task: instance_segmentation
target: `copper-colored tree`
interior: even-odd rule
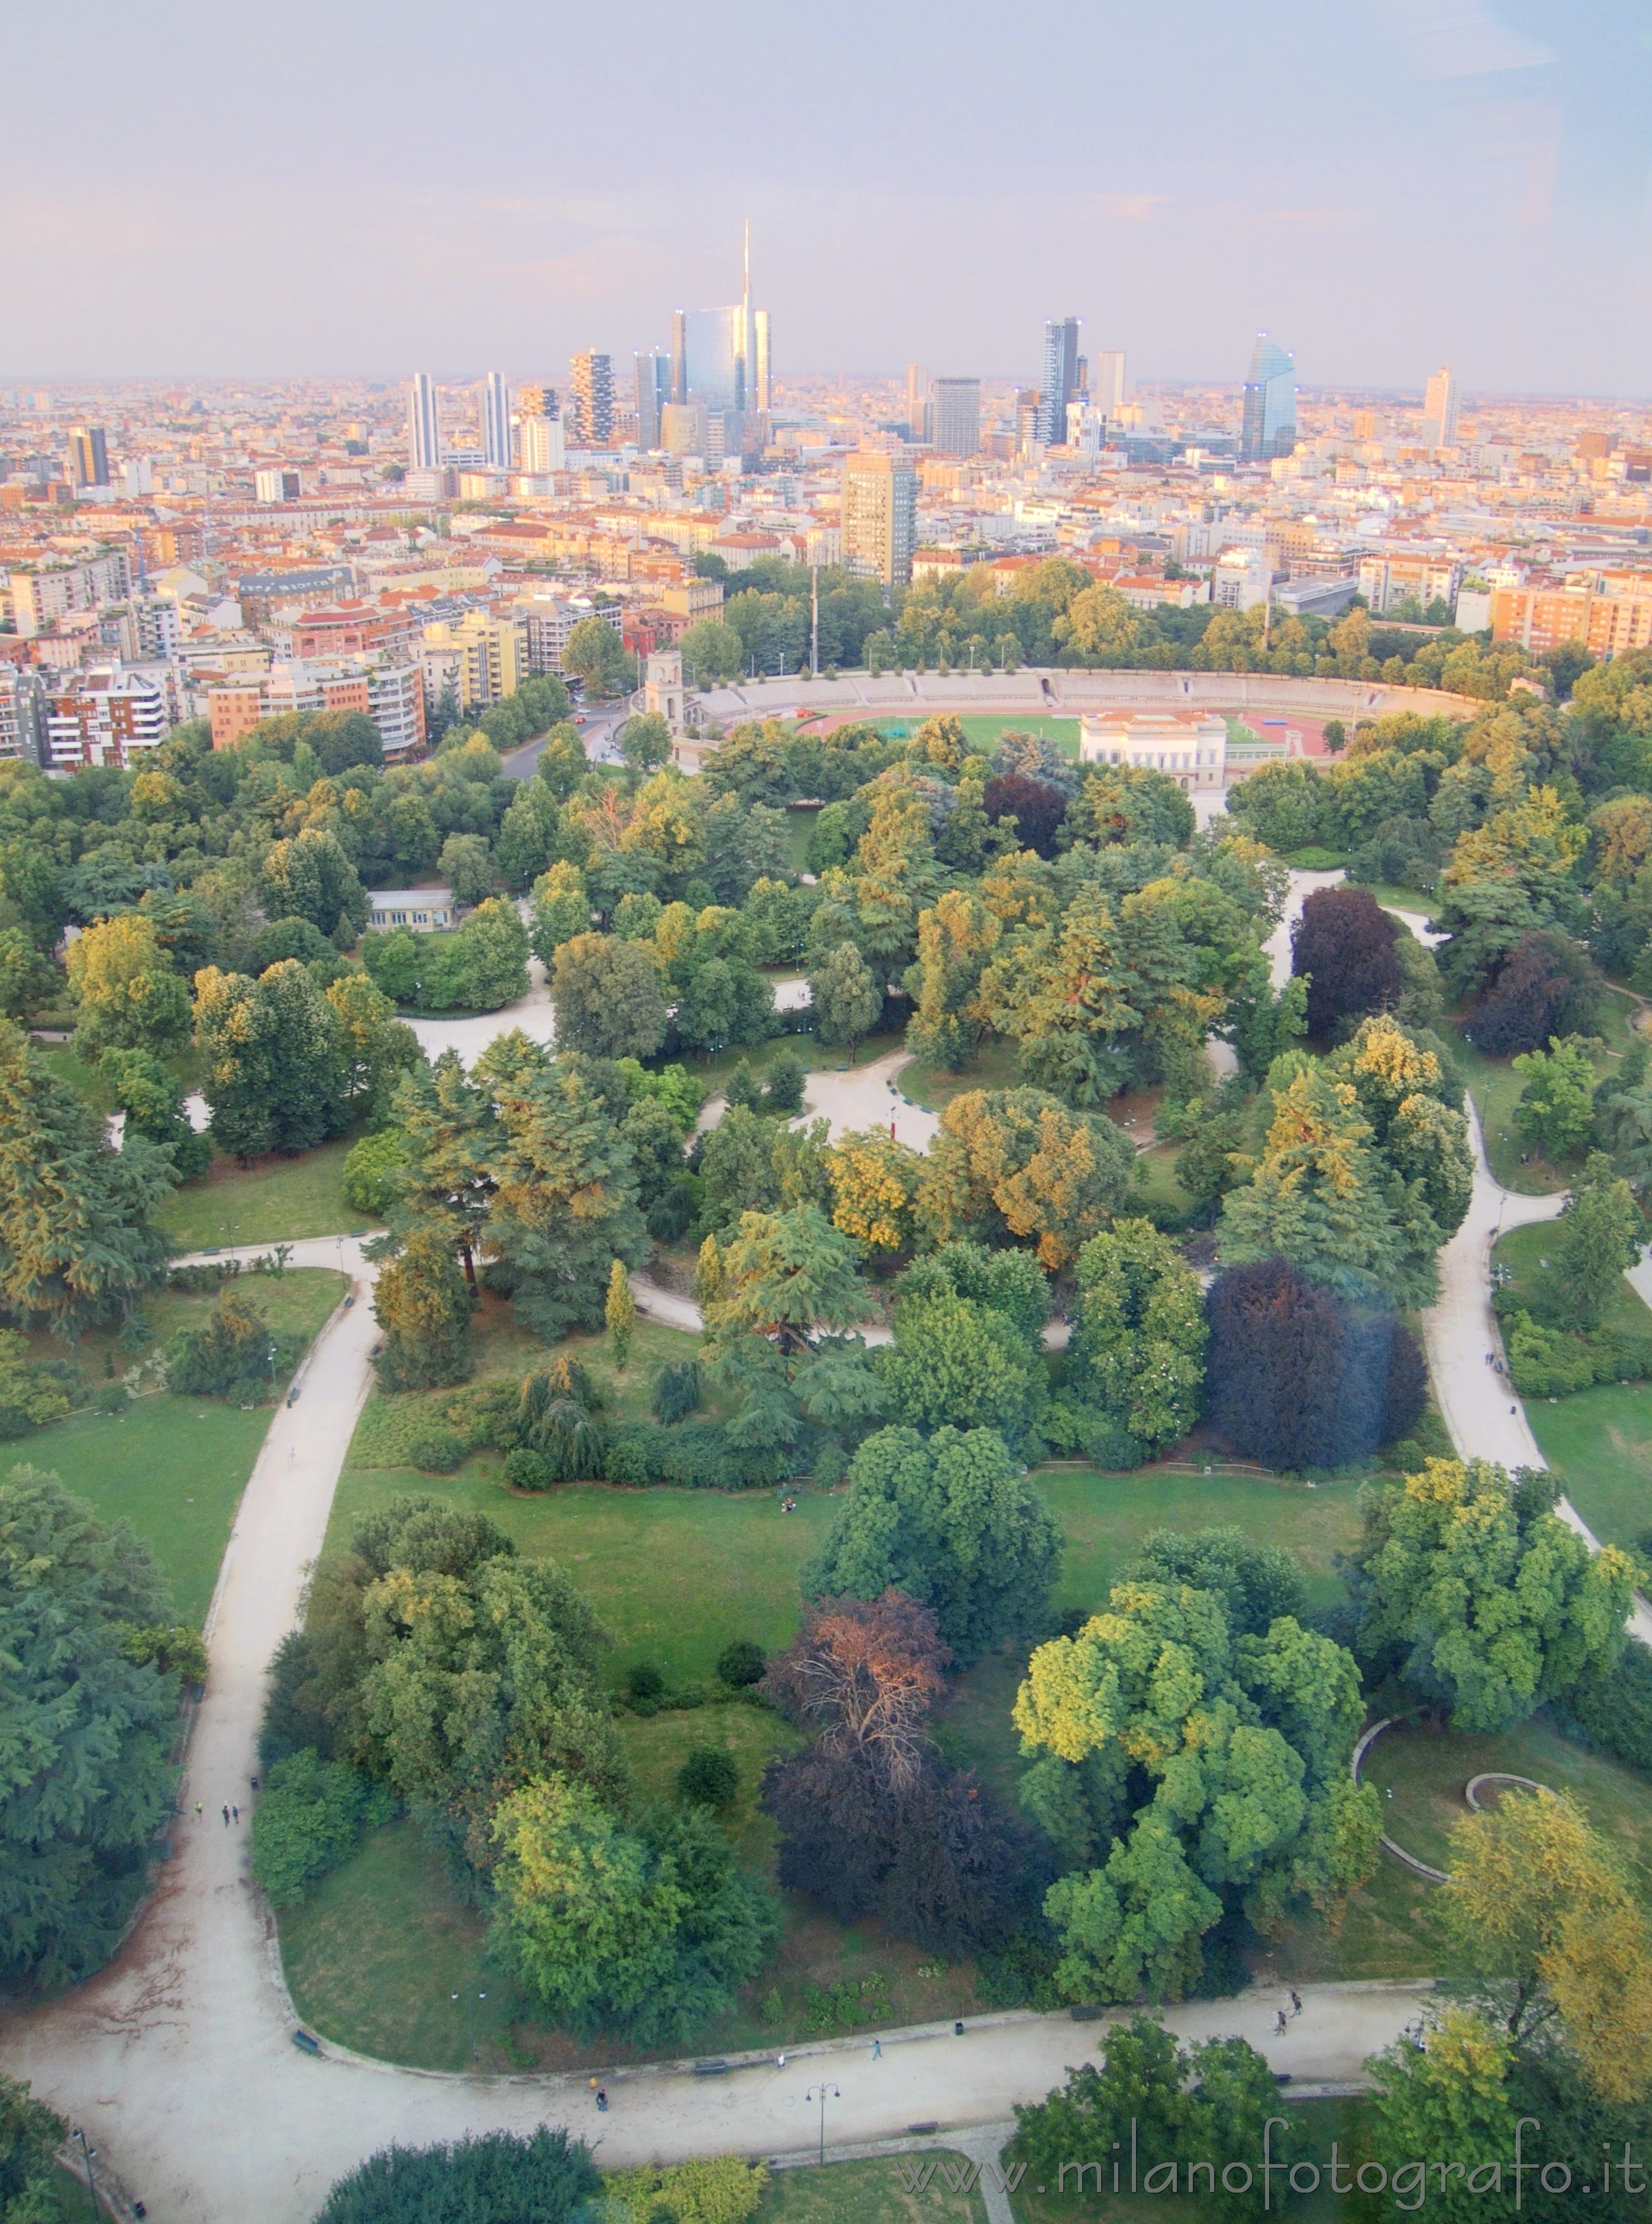
[[[940,1639],[933,1612],[892,1587],[873,1602],[850,1596],[824,1598],[811,1607],[794,1645],[771,1664],[763,1684],[766,1694],[794,1719],[815,1726],[822,1751],[864,1758],[890,1788],[907,1790],[917,1781],[928,1741],[925,1722],[952,1655]]]

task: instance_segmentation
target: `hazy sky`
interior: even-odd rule
[[[7,12],[0,180],[0,378],[161,373],[468,375],[485,366],[559,379],[571,350],[663,344],[671,310],[737,296],[740,219],[752,218],[755,297],[770,308],[780,370],[896,369],[917,357],[934,372],[1036,377],[1041,319],[1079,313],[1087,347],[1123,346],[1133,376],[1238,379],[1258,327],[1294,351],[1302,382],[1415,385],[1449,358],[1469,389],[1652,395],[1651,9],[1636,0],[1044,0],[1035,7],[854,0],[814,9],[750,0],[435,7],[428,0],[60,1]]]

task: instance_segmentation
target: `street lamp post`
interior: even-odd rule
[[[92,2164],[97,2151],[90,2147],[83,2128],[77,2125],[73,2129],[73,2137],[79,2141],[85,2162],[89,2192],[95,2217],[101,2215],[96,2191]]]
[[[820,2110],[820,2140],[819,2152],[820,2164],[824,2166],[824,2131],[826,2107],[827,2098],[841,2098],[840,2088],[823,2083],[817,2088],[810,2088],[806,2093],[806,2101],[819,2097]]]

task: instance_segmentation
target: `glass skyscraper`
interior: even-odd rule
[[[1079,339],[1080,319],[1073,317],[1046,321],[1042,372],[1036,420],[1036,439],[1047,445],[1057,445],[1067,439],[1067,407],[1079,395]]]
[[[1261,461],[1293,453],[1296,440],[1294,359],[1263,333],[1258,335],[1244,389],[1244,405],[1240,455],[1243,461]]]

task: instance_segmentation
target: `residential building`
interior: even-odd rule
[[[1562,587],[1496,588],[1491,594],[1491,626],[1495,642],[1515,641],[1534,655],[1541,655],[1568,642],[1579,642],[1599,660],[1652,646],[1652,575],[1620,574],[1613,580],[1602,576],[1568,582]]]
[[[565,430],[560,417],[550,414],[521,414],[518,423],[521,469],[524,475],[547,477],[566,469]]]
[[[63,676],[47,698],[46,764],[50,770],[70,770],[84,767],[129,768],[165,740],[171,726],[164,689],[148,675],[131,672],[117,663]]]
[[[1439,553],[1421,553],[1415,554],[1375,554],[1363,559],[1358,565],[1358,588],[1374,615],[1387,615],[1408,597],[1424,610],[1436,600],[1454,607],[1463,574],[1459,563]]]
[[[385,661],[368,666],[368,713],[378,729],[386,762],[402,761],[423,753],[427,733],[422,670],[418,661]]]
[[[931,444],[938,454],[970,458],[980,452],[979,379],[944,377],[934,380],[931,390]]]
[[[510,607],[509,616],[523,628],[527,668],[531,674],[562,674],[566,643],[575,625],[597,616],[623,631],[623,607],[617,603],[599,606],[585,595],[567,597],[546,593],[518,600]],[[715,607],[720,608],[722,592],[718,587]],[[455,682],[455,693],[461,692]]]
[[[634,389],[637,428],[637,446],[648,452],[661,446],[661,414],[670,401],[672,389],[671,357],[662,351],[653,350],[634,355]]]
[[[1218,608],[1247,610],[1266,602],[1271,591],[1274,567],[1264,553],[1253,549],[1234,547],[1225,550],[1218,559],[1212,574],[1210,599]]]
[[[1091,377],[1088,397],[1091,404],[1106,418],[1116,418],[1123,402],[1125,395],[1125,357],[1123,350],[1099,351],[1091,361]]]
[[[439,467],[432,470],[408,470],[402,483],[402,490],[408,500],[415,503],[434,505],[457,498],[459,473],[452,468]]]
[[[135,596],[127,606],[123,620],[123,629],[127,636],[122,653],[128,662],[168,660],[179,655],[181,645],[181,616],[177,601],[170,596]]]
[[[1442,364],[1427,381],[1422,412],[1421,434],[1423,444],[1430,449],[1454,447],[1458,439],[1459,392],[1455,372],[1450,365]]]
[[[0,660],[0,760],[22,759],[42,766],[48,761],[47,698],[44,676],[32,668]]]
[[[1186,793],[1222,793],[1226,782],[1227,723],[1222,714],[1194,711],[1123,711],[1082,715],[1079,721],[1079,761],[1157,770],[1173,777]]]
[[[932,413],[928,375],[921,364],[914,362],[908,366],[906,386],[906,413],[908,438],[915,443],[927,443],[931,439]]]
[[[878,580],[886,586],[909,584],[916,533],[916,477],[909,465],[886,453],[859,450],[847,457],[843,468],[841,525],[844,560],[851,575]]]
[[[371,718],[377,726],[386,761],[397,761],[419,754],[425,745],[425,679],[419,661],[380,655],[317,663],[296,655],[272,661],[266,671],[228,676],[207,688],[206,707],[215,750],[236,746],[264,719],[292,713],[356,712]]]
[[[123,465],[122,474],[123,492],[129,499],[149,497],[154,490],[154,467],[152,458],[145,456],[127,461]]]
[[[436,473],[440,471],[443,457],[434,381],[427,372],[415,373],[409,385],[408,405],[408,461],[410,473]]]
[[[601,352],[587,351],[575,356],[571,361],[568,408],[573,444],[584,447],[605,447],[612,441],[614,424],[614,401],[611,357]]]
[[[1070,317],[1045,322],[1042,366],[1037,414],[1035,437],[1047,446],[1066,441],[1067,406],[1079,393],[1079,319]]]
[[[1296,433],[1294,359],[1263,333],[1258,335],[1244,385],[1240,455],[1243,461],[1263,461],[1290,454],[1294,450]]]
[[[384,932],[402,926],[417,933],[444,931],[454,925],[456,911],[451,890],[440,887],[369,891],[370,926],[374,931]]]
[[[76,426],[70,428],[66,463],[71,482],[76,489],[105,488],[110,484],[105,430],[100,426]]]
[[[510,472],[513,462],[510,390],[503,374],[497,371],[487,372],[478,395],[482,422],[484,464],[489,471]]]
[[[124,549],[111,549],[73,564],[52,564],[35,568],[10,570],[8,578],[15,630],[21,635],[35,636],[47,631],[70,613],[98,610],[128,597],[131,586],[130,565]]]
[[[435,701],[450,684],[463,711],[485,709],[513,694],[530,670],[526,624],[516,615],[491,616],[479,611],[469,611],[455,623],[440,621],[423,628],[421,654],[427,698]]]
[[[255,496],[257,502],[271,504],[299,500],[301,490],[301,474],[296,471],[282,469],[259,470],[255,475]]]

